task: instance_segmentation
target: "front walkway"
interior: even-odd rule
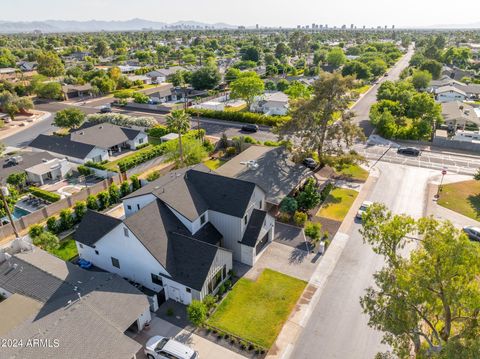
[[[190,331],[181,328],[153,315],[149,329],[136,334],[131,335],[134,340],[144,346],[148,339],[153,336],[157,335],[174,338],[177,341],[187,345],[193,349],[199,352],[200,358],[211,359],[245,359],[245,357],[216,344],[195,334]],[[146,357],[142,348],[137,354],[136,359],[145,359]]]

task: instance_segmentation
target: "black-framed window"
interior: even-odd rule
[[[244,220],[244,224],[247,225],[248,221],[248,215],[245,215]]]
[[[124,235],[125,237],[129,237],[129,233],[128,228],[125,228],[124,226]]]
[[[191,293],[191,289],[187,287],[186,286],[186,291],[187,293]]]
[[[163,281],[161,276],[151,273],[151,277],[152,283],[162,286],[163,286]]]
[[[83,248],[83,244],[81,243],[79,243],[79,247],[82,248]]]
[[[140,210],[140,204],[137,204],[137,209]]]
[[[118,259],[113,257],[111,257],[111,261],[113,266],[117,268],[120,268],[120,264]]]
[[[201,225],[203,225],[205,223],[206,219],[206,217],[204,213],[200,218]]]
[[[127,205],[127,209],[130,210],[132,209],[131,205]]]
[[[97,250],[95,250],[95,254],[98,255],[99,255],[99,251]]]

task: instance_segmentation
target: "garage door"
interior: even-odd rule
[[[267,232],[263,238],[258,242],[255,249],[256,251],[256,255],[257,255],[264,249],[268,242],[268,236],[269,232]]]

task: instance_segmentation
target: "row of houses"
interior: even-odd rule
[[[188,305],[193,299],[201,300],[208,294],[215,294],[222,283],[229,278],[235,261],[252,267],[274,237],[275,221],[272,215],[282,199],[301,184],[312,173],[307,169],[290,161],[282,148],[271,148],[252,146],[216,172],[201,165],[172,172],[150,183],[122,199],[126,218],[120,219],[92,211],[87,213],[74,235],[80,257],[89,261],[98,267],[140,284],[154,292],[159,303],[169,298]],[[254,161],[256,166],[245,165]]]
[[[445,75],[440,79],[431,81],[430,86],[430,91],[434,93],[437,101],[443,103],[445,102],[460,101],[476,100],[480,99],[480,84],[466,84],[456,80],[455,80]]]

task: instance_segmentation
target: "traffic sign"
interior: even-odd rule
[[[447,174],[447,170],[445,169],[442,170],[442,175],[446,175]]]

